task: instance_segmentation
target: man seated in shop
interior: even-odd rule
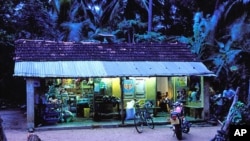
[[[168,111],[167,102],[166,100],[168,99],[166,94],[162,94],[161,97],[160,102],[160,106],[159,104],[161,112],[167,112]]]
[[[62,88],[60,92],[59,98],[63,104],[67,104],[67,102],[69,99],[68,93],[65,88]]]
[[[48,101],[49,104],[58,104],[58,99],[53,95],[51,96],[49,96]]]

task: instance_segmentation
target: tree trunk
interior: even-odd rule
[[[250,77],[249,79],[248,82],[249,80],[248,85],[248,89],[247,102],[248,107],[250,107]]]
[[[148,32],[151,32],[152,30],[152,7],[153,3],[152,0],[149,0],[149,4],[148,13]]]

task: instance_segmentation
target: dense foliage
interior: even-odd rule
[[[0,2],[1,25],[0,30],[0,56],[1,90],[4,94],[12,92],[4,90],[7,81],[11,81],[13,72],[13,59],[14,41],[19,38],[52,40],[59,41],[70,41],[117,42],[183,42],[188,44],[190,48],[207,66],[211,70],[215,72],[217,76],[214,81],[215,86],[222,86],[215,89],[222,90],[225,84],[232,83],[235,87],[240,85],[242,91],[241,100],[247,104],[249,81],[249,65],[248,57],[250,53],[250,0],[184,0],[93,0],[13,0]]]
[[[250,110],[249,106],[248,106],[245,104],[239,101],[238,101],[231,110],[232,114],[231,124],[236,125],[242,125],[248,123],[249,125],[250,121],[250,114],[249,116]]]

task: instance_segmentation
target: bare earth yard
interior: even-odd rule
[[[136,132],[135,128],[131,127],[115,128],[107,128],[85,129],[80,129],[60,130],[38,131],[34,132],[44,141],[87,141],[85,140],[94,141],[153,141],[177,141],[176,137],[173,137],[173,133],[169,126],[170,125],[163,125],[159,126],[156,126],[154,130],[145,128],[144,132],[140,134]],[[26,141],[28,134],[26,127],[26,119],[24,114],[19,111],[0,111],[0,114],[3,120],[4,120],[3,125],[8,141]],[[209,141],[216,133],[216,131],[221,128],[218,126],[206,127],[202,127],[196,126],[191,128],[190,134],[183,134],[183,141]]]

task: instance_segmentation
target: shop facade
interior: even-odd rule
[[[16,40],[15,69],[14,76],[19,77],[23,77],[26,79],[27,101],[27,118],[28,128],[34,128],[37,114],[48,122],[64,122],[70,119],[71,114],[77,117],[91,118],[95,121],[110,118],[120,120],[123,125],[126,117],[126,103],[135,99],[154,102],[156,114],[161,107],[160,102],[162,98],[167,96],[172,101],[176,101],[181,98],[187,109],[189,116],[197,116],[197,118],[204,118],[209,110],[206,105],[207,98],[206,81],[206,76],[214,76],[201,62],[200,63],[184,44],[120,44],[100,44],[61,42],[29,40]],[[43,110],[38,114],[35,112],[38,104]],[[195,99],[190,96],[194,90],[197,95]],[[177,94],[180,92],[186,92],[181,97]],[[52,109],[59,109],[59,113],[55,113]],[[198,113],[194,109],[201,109]],[[36,100],[38,96],[41,100]]]

